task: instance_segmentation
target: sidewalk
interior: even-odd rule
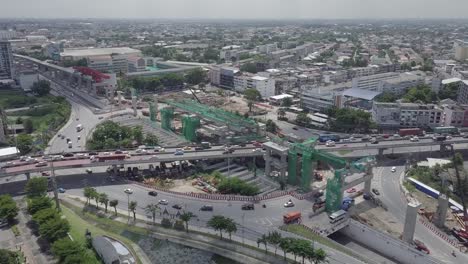
[[[251,260],[243,263],[284,263],[281,249],[278,249],[278,256],[267,255],[261,251],[255,250],[244,246],[238,245],[241,244],[255,248],[259,247],[256,242],[245,238],[240,237],[235,234],[232,235],[232,240],[239,244],[236,244],[223,240],[200,234],[189,233],[185,233],[171,229],[159,228],[156,229],[151,223],[151,219],[144,215],[136,214],[137,222],[134,224],[133,219],[129,220],[136,226],[153,230],[153,237],[160,239],[167,239],[172,242],[182,244],[188,246],[205,250],[208,248],[215,253],[226,256],[232,259],[240,261],[249,256]],[[321,248],[327,252],[329,263],[345,264],[363,263],[352,257],[318,243],[314,242],[315,248]],[[219,232],[204,227],[191,225],[189,221],[189,231],[192,230],[210,235],[219,236]],[[66,195],[66,200],[76,206],[82,207],[87,200],[83,197],[70,195]],[[294,234],[280,231],[285,237],[290,237],[303,238]],[[126,217],[119,216],[113,220],[129,223]],[[127,210],[117,208],[117,213],[124,216],[128,214]],[[270,254],[275,252],[274,247],[268,245],[267,249]],[[286,258],[293,260],[294,256],[288,253]],[[162,219],[156,218],[156,223],[160,224]],[[223,239],[229,236],[223,232]],[[260,245],[260,249],[265,250],[264,245]],[[250,262],[254,260],[261,262]],[[311,263],[307,261],[304,263]],[[80,201],[74,200],[79,199]]]

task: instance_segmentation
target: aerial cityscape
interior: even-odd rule
[[[208,0],[136,1],[36,1],[23,0],[0,4],[0,264],[95,263],[239,264],[300,263],[321,264],[396,263],[419,264],[468,263],[468,29],[468,2],[452,0],[450,5],[433,0],[386,1],[244,0],[229,2]]]

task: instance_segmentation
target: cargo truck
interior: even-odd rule
[[[421,128],[408,128],[404,129],[399,129],[399,130],[398,134],[402,137],[409,136],[421,136],[425,133],[424,132]]]
[[[284,224],[287,224],[296,223],[300,222],[301,216],[301,212],[297,211],[293,211],[295,212],[290,212],[283,215],[283,220]]]

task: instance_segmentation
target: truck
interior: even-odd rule
[[[201,147],[204,149],[210,149],[211,147],[211,143],[209,142],[201,142]]]
[[[76,127],[77,132],[80,132],[83,128],[82,124],[78,124]]]
[[[431,139],[433,139],[433,141],[444,141],[448,138],[445,136],[435,136]]]
[[[283,215],[283,220],[284,224],[288,224],[295,223],[299,222],[301,219],[301,212],[297,211],[292,211],[294,212],[290,212]]]
[[[409,136],[421,136],[425,133],[424,132],[421,128],[407,128],[403,129],[399,129],[398,134],[398,135],[402,137]]]
[[[440,135],[447,134],[453,135],[455,134],[459,134],[459,131],[457,127],[449,126],[447,127],[435,127],[433,130],[434,134],[442,134]]]
[[[110,155],[96,156],[92,156],[89,158],[93,161],[102,162],[116,160],[123,160],[129,157],[128,154],[116,154],[114,155]]]
[[[68,148],[72,148],[72,142],[70,140],[68,143]]]

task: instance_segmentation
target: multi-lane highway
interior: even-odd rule
[[[168,162],[184,160],[222,159],[244,157],[250,157],[263,156],[264,152],[260,149],[251,146],[241,147],[236,147],[232,153],[225,153],[223,146],[215,146],[210,149],[202,150],[185,150],[182,155],[175,155],[176,148],[169,148],[162,152],[133,153],[123,160],[110,160],[103,162],[95,161],[91,160],[89,155],[85,156],[78,156],[78,154],[69,158],[63,157],[59,160],[54,161],[46,160],[44,166],[38,166],[44,161],[44,157],[37,157],[37,163],[28,163],[24,161],[16,160],[10,161],[6,166],[0,170],[0,177],[6,177],[21,174],[34,172],[47,171],[51,170],[52,165],[56,169],[79,168],[100,167],[104,166],[152,163],[163,162]],[[112,155],[112,153],[101,153],[98,155],[104,157]]]

